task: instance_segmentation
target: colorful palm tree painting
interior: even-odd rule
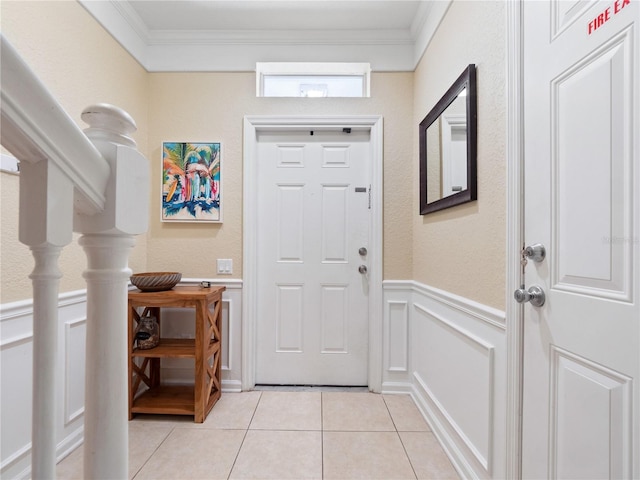
[[[221,143],[195,143],[163,142],[162,221],[207,221],[218,222],[222,221],[221,210],[220,181]]]

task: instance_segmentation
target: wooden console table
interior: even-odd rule
[[[222,293],[226,287],[176,286],[172,290],[157,292],[143,292],[139,290],[130,291],[128,295],[129,397],[129,420],[137,413],[193,415],[195,423],[202,423],[221,394],[221,331]],[[195,312],[195,339],[162,338],[161,309],[162,307],[183,308],[193,308]],[[160,380],[161,358],[194,358],[194,385],[163,385]],[[155,316],[160,328],[160,342],[155,348],[144,350],[136,348],[135,337],[141,318],[149,314]],[[141,315],[138,309],[143,309]]]

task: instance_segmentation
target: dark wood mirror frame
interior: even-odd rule
[[[457,205],[472,201],[477,199],[477,106],[476,83],[476,70],[474,64],[470,64],[422,121],[419,126],[420,198],[420,214],[422,215],[434,212]],[[434,159],[427,159],[427,128],[434,123],[466,87],[466,102],[466,146],[467,188],[454,194],[436,199],[428,199],[427,194],[427,160],[440,162],[440,158]]]

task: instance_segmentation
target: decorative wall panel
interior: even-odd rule
[[[406,372],[408,368],[408,341],[409,337],[408,332],[409,323],[408,308],[408,303],[404,301],[387,301],[387,311],[389,326],[389,330],[387,339],[388,343],[388,358],[386,367],[388,371],[401,372]]]
[[[84,410],[84,390],[85,368],[86,357],[85,353],[86,335],[86,317],[65,322],[65,344],[64,348],[65,356],[65,364],[64,377],[65,389],[64,420],[66,426],[83,414]]]

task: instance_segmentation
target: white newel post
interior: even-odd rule
[[[111,173],[105,194],[106,204],[103,212],[91,216],[75,213],[74,230],[83,234],[80,240],[88,258],[88,267],[84,275],[87,282],[87,326],[85,388],[84,478],[99,479],[128,479],[128,440],[127,289],[130,272],[127,259],[134,244],[134,235],[144,233],[148,227],[149,163],[135,148],[135,142],[128,135],[136,130],[135,122],[126,112],[110,105],[101,104],[89,107],[83,111],[82,118],[91,126],[84,131],[110,165]]]
[[[83,235],[79,241],[87,255],[88,267],[84,275],[87,282],[87,318],[85,386],[84,439],[84,478],[99,479],[128,479],[128,409],[126,308],[127,304],[127,283],[131,272],[128,267],[129,254],[134,244],[133,235]]]

